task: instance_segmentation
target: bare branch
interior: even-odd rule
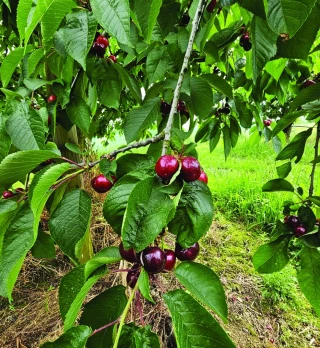
[[[314,181],[316,166],[316,160],[319,155],[319,149],[320,131],[320,121],[317,125],[316,137],[314,149],[314,159],[310,176],[310,183],[309,192],[309,196],[312,196],[314,191]]]

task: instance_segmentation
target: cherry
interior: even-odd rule
[[[196,158],[190,156],[188,157],[184,157],[181,162],[181,175],[183,179],[187,182],[191,182],[199,178],[201,171],[200,164]]]
[[[9,199],[13,197],[14,195],[15,194],[11,191],[4,191],[2,194],[3,199]]]
[[[17,188],[14,190],[18,193],[24,194],[22,193],[24,193],[24,189],[22,188]]]
[[[242,46],[242,47],[246,45],[250,42],[250,38],[249,33],[245,33],[241,36],[240,41],[240,46]]]
[[[272,122],[272,120],[268,119],[266,120],[263,121],[263,122],[266,127],[270,126]]]
[[[214,74],[216,74],[220,73],[220,69],[219,68],[215,66],[213,70]]]
[[[225,106],[226,107],[223,107],[221,112],[224,114],[230,114],[230,108]]]
[[[179,167],[179,163],[177,159],[174,156],[170,155],[164,155],[159,158],[159,159],[156,164],[155,169],[156,172],[159,177],[164,180],[170,180],[174,174],[178,171]]]
[[[128,271],[126,279],[127,280],[127,284],[132,288],[134,288],[135,287],[139,277],[140,271],[139,266],[140,265],[136,264],[129,270],[131,271]]]
[[[104,46],[105,48],[109,46],[109,42],[107,38],[102,35],[100,35],[96,38],[95,42],[99,44]]]
[[[176,256],[174,251],[172,250],[165,250],[165,263],[164,270],[170,271],[174,268],[176,261]]]
[[[107,48],[103,45],[96,42],[94,42],[90,50],[90,52],[96,55],[101,58],[104,56],[106,49]]]
[[[223,108],[220,108],[216,111],[220,114],[223,113]]]
[[[179,100],[177,106],[177,110],[180,112],[184,112],[188,109],[186,109],[186,105],[184,101]]]
[[[316,82],[312,80],[307,80],[303,83],[302,88],[306,88],[312,85],[316,84]]]
[[[190,21],[190,17],[188,13],[187,13],[183,14],[183,15],[181,19],[181,23],[183,26],[187,26],[188,25]]]
[[[285,218],[285,223],[290,227],[294,229],[298,227],[299,226],[301,226],[301,223],[297,216],[292,215]]]
[[[171,104],[169,104],[166,102],[162,100],[161,99],[161,103],[160,110],[163,115],[168,115],[170,113],[171,109]]]
[[[136,256],[136,252],[132,248],[127,250],[123,248],[123,243],[121,242],[119,246],[119,251],[122,258],[127,261],[133,263],[137,261]]]
[[[250,51],[252,47],[252,43],[250,42],[249,42],[243,46],[244,50],[246,51]]]
[[[145,270],[149,273],[158,273],[162,271],[164,269],[166,261],[166,257],[164,251],[162,250],[158,247],[148,247],[142,251],[141,258],[141,262]]]
[[[206,185],[208,182],[208,177],[204,171],[201,171],[201,173],[198,179],[197,180],[204,182]]]
[[[99,193],[104,193],[108,191],[112,188],[113,184],[102,174],[100,174],[92,179],[91,181],[91,185],[94,190]]]
[[[57,97],[54,95],[50,95],[47,100],[49,104],[50,103],[51,103],[57,100]],[[49,125],[49,121],[48,119],[48,123]]]
[[[111,55],[107,58],[112,61],[114,62],[112,63],[117,63],[117,58],[113,55]]]
[[[191,247],[184,249],[177,243],[176,242],[175,250],[175,254],[177,258],[181,261],[194,260],[198,256],[199,252],[199,245],[196,241],[196,243],[191,246]]]
[[[306,228],[303,226],[299,226],[295,228],[295,236],[298,237],[302,236],[307,233]]]
[[[206,8],[207,11],[211,13],[214,11],[217,1],[215,0],[211,0]]]

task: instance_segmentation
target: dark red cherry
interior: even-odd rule
[[[303,226],[299,226],[295,228],[295,236],[298,237],[302,236],[307,233],[306,228]]]
[[[175,254],[176,256],[180,261],[195,260],[199,253],[200,247],[199,249],[199,245],[196,241],[196,243],[191,246],[191,247],[183,249],[180,245],[181,244],[176,243],[175,250]]]
[[[183,179],[187,182],[191,182],[198,179],[201,173],[201,171],[200,164],[196,158],[189,156],[188,157],[184,157],[181,162],[181,175]]]
[[[299,226],[301,226],[301,223],[297,216],[291,215],[292,216],[288,216],[285,220],[285,222],[290,228],[294,229],[298,227]]]
[[[303,83],[302,88],[306,88],[312,85],[316,84],[316,82],[312,80],[307,80]]]
[[[104,193],[108,191],[112,188],[113,184],[102,174],[100,174],[92,179],[91,181],[91,185],[94,190],[99,193]]]
[[[208,177],[204,171],[201,171],[201,173],[198,179],[196,180],[199,180],[205,183],[206,185],[208,182]]]
[[[122,258],[127,261],[133,263],[137,261],[136,258],[136,252],[132,248],[127,250],[123,248],[123,243],[121,242],[119,246],[119,251]]]
[[[112,61],[114,62],[112,63],[117,63],[117,58],[113,55],[111,55],[107,58],[110,59]]]
[[[184,112],[188,109],[186,109],[186,105],[184,101],[179,100],[177,106],[177,110],[180,112]]]
[[[250,51],[252,47],[252,43],[250,41],[244,45],[243,46],[244,50],[246,51]]]
[[[270,126],[272,122],[272,120],[268,119],[266,120],[263,121],[263,122],[266,127]]]
[[[160,157],[155,166],[155,170],[157,174],[161,179],[166,180],[170,180],[174,174],[178,171],[179,167],[179,163],[177,159],[174,156],[170,155],[164,155]]]
[[[96,42],[94,42],[90,50],[90,52],[96,55],[101,58],[104,57],[105,51],[106,51],[106,47],[103,45]]]
[[[2,194],[3,199],[9,199],[13,197],[14,195],[15,194],[11,191],[4,191]]]
[[[218,0],[211,0],[208,5],[207,4],[206,10],[211,13],[214,11],[217,1]]]
[[[162,100],[161,102],[160,109],[161,113],[164,115],[169,115],[171,110],[171,104],[168,103]]]
[[[164,270],[170,271],[174,268],[176,261],[176,256],[174,251],[172,250],[165,250],[165,257],[166,259],[165,263]]]
[[[107,38],[102,35],[100,35],[96,38],[95,42],[99,44],[104,46],[105,48],[109,46],[109,42]]]
[[[47,100],[49,104],[50,103],[51,103],[57,100],[57,97],[54,95],[50,95]],[[49,121],[48,122],[49,124]]]
[[[165,254],[163,250],[162,250],[158,247],[148,247],[142,251],[141,258],[141,262],[145,270],[149,273],[157,273],[161,272],[164,268],[166,260]]]

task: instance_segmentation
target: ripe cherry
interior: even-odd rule
[[[9,199],[13,197],[14,195],[15,194],[11,191],[4,191],[2,194],[3,199]]]
[[[303,83],[302,88],[306,88],[312,85],[316,84],[316,82],[312,80],[307,80]]]
[[[128,286],[129,286],[133,289],[135,287],[139,277],[140,271],[139,266],[140,265],[136,264],[129,270],[131,271],[128,271],[126,279],[127,281]]]
[[[57,97],[54,95],[50,95],[47,100],[49,104],[50,103],[51,103],[57,100]],[[48,122],[49,124],[49,121]]]
[[[306,228],[303,226],[299,226],[295,228],[295,236],[298,237],[302,236],[307,233]]]
[[[91,181],[91,185],[94,190],[99,193],[104,193],[108,191],[112,188],[113,184],[102,174],[100,174],[92,179]]]
[[[288,216],[285,220],[285,223],[290,227],[293,229],[298,228],[296,227],[301,226],[301,223],[297,216],[292,215]]]
[[[220,73],[220,69],[219,68],[215,66],[213,70],[214,74],[216,74]]]
[[[156,164],[155,169],[156,172],[159,177],[164,180],[170,180],[174,174],[178,171],[179,167],[179,163],[177,159],[174,156],[170,155],[164,155],[159,158],[159,159]]]
[[[112,61],[114,62],[112,63],[117,63],[117,58],[113,55],[111,55],[107,58]]]
[[[241,36],[240,41],[240,46],[242,46],[242,47],[250,42],[250,38],[249,33],[245,33]]]
[[[225,108],[224,106],[221,110],[221,113],[226,114],[230,114],[230,108],[225,106]]]
[[[169,114],[171,110],[171,104],[168,103],[162,100],[161,102],[160,109],[161,113],[165,116],[165,115],[169,115]]]
[[[194,260],[198,256],[200,248],[199,249],[199,245],[196,241],[196,243],[191,246],[191,247],[184,249],[179,245],[181,244],[176,243],[175,250],[175,254],[177,258],[181,261]]]
[[[272,120],[268,119],[266,120],[263,121],[263,122],[266,127],[270,126],[272,122]]]
[[[187,13],[183,14],[183,15],[181,19],[181,23],[183,26],[187,26],[188,25],[190,21],[190,17],[188,13]]]
[[[252,47],[252,44],[249,40],[249,42],[243,45],[244,50],[246,51],[250,51]]]
[[[161,272],[164,268],[165,267],[166,259],[164,251],[162,250],[158,247],[148,247],[142,251],[141,258],[141,262],[145,270],[149,273],[157,273]]]
[[[164,270],[170,271],[174,268],[176,261],[176,256],[174,251],[172,250],[165,250],[165,263]]]
[[[104,54],[105,54],[106,48],[105,46],[96,42],[94,42],[90,50],[90,52],[96,55],[101,58],[103,58]]]
[[[132,248],[127,250],[125,249],[124,248],[122,241],[119,246],[119,251],[122,258],[127,261],[133,263],[137,261],[136,256],[136,252]]]
[[[186,111],[186,105],[184,101],[179,100],[177,105],[177,109],[179,112],[183,112]]]
[[[95,42],[99,44],[104,46],[105,48],[109,46],[109,42],[107,38],[102,35],[100,35],[96,38]]]
[[[190,156],[188,157],[184,157],[181,162],[181,175],[183,179],[187,182],[190,182],[195,180],[199,178],[201,171],[200,164],[196,158]]]
[[[211,0],[208,5],[207,4],[206,10],[211,13],[214,11],[217,1],[215,0]]]
[[[198,179],[197,180],[204,182],[206,185],[208,182],[208,177],[204,171],[201,171],[201,173]]]

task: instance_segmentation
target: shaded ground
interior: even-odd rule
[[[319,319],[315,316],[312,310],[300,293],[294,297],[295,301],[290,298],[286,299],[285,303],[276,303],[272,305],[263,298],[264,284],[263,279],[255,274],[252,268],[251,258],[253,250],[263,241],[264,237],[256,232],[245,231],[243,227],[226,221],[220,216],[201,243],[201,254],[198,260],[211,267],[219,274],[225,288],[229,307],[229,324],[224,326],[238,347],[320,347]],[[14,302],[10,306],[5,299],[0,299],[0,347],[39,347],[40,343],[54,339],[62,333],[62,322],[59,315],[58,298],[58,287],[61,277],[71,269],[70,261],[59,252],[56,260],[38,260],[29,255],[20,274],[14,293]],[[168,332],[164,333],[165,323],[168,319],[166,309],[158,294],[179,285],[173,280],[171,275],[166,275],[156,280],[156,289],[152,293],[157,303],[156,308],[150,304],[144,303],[144,322],[153,324],[153,330],[166,337]],[[95,249],[99,250],[106,246],[119,244],[119,238],[110,231],[107,225],[101,220],[97,219],[92,228]],[[92,288],[87,300],[112,285],[122,283],[125,273],[111,273]],[[95,216],[100,216],[101,204],[97,202]],[[296,293],[295,284],[289,285]],[[173,243],[168,239],[168,244]],[[118,268],[119,264],[113,267]]]

